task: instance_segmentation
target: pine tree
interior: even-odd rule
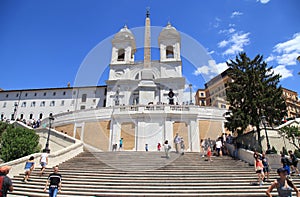
[[[227,122],[225,123],[225,127],[230,130],[238,133],[238,135],[242,134],[249,125],[255,126],[257,130],[259,143],[260,143],[260,125],[262,116],[265,116],[267,121],[271,125],[273,125],[281,121],[281,120],[286,114],[286,105],[282,95],[282,89],[279,84],[281,75],[273,73],[272,67],[268,67],[266,62],[263,61],[263,56],[258,55],[252,60],[244,53],[240,53],[235,60],[230,60],[227,64],[229,68],[228,71],[228,75],[232,78],[232,82],[228,84],[228,87],[226,91],[227,100],[230,105],[229,112],[230,110],[229,116],[226,117]]]

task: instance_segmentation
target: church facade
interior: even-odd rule
[[[58,130],[83,141],[87,147],[105,151],[112,150],[114,144],[119,144],[119,139],[123,139],[124,150],[143,151],[147,143],[149,151],[155,151],[158,143],[162,144],[166,139],[173,147],[173,139],[177,133],[184,139],[186,150],[195,152],[200,151],[200,140],[207,138],[214,139],[224,132],[224,116],[225,110],[212,107],[188,105],[181,105],[185,86],[185,79],[182,75],[182,63],[180,53],[180,47],[181,43],[180,34],[169,22],[161,31],[157,40],[159,44],[160,58],[155,61],[151,60],[151,30],[149,13],[147,13],[145,21],[144,52],[144,61],[135,61],[136,44],[134,34],[125,26],[113,37],[111,59],[109,67],[109,75],[105,86],[83,87],[74,94],[72,88],[67,92],[63,87],[60,91],[59,95],[66,91],[69,97],[68,101],[63,101],[66,107],[54,112],[46,111],[53,114],[55,119],[53,125],[57,131]],[[44,115],[42,123],[48,125],[48,120]],[[0,102],[9,102],[2,100],[6,92],[2,91],[0,95],[3,95]],[[60,97],[55,103],[61,103],[64,97]],[[72,108],[68,107],[73,103],[77,105]],[[13,117],[18,117],[18,112]],[[21,98],[20,103],[25,102]],[[35,109],[37,115],[40,113]],[[41,88],[41,92],[46,91]],[[7,112],[0,111],[2,114]]]

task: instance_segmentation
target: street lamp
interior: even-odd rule
[[[16,118],[15,119],[18,105],[16,102],[14,105],[14,111],[12,119],[13,120],[17,119]]]
[[[271,153],[271,149],[269,140],[267,131],[266,126],[267,120],[266,122],[266,118],[267,117],[263,116],[261,118],[262,123],[264,127],[266,137],[267,143],[267,148],[266,152],[267,154]]]
[[[49,126],[47,139],[45,147],[44,151],[45,149],[45,152],[50,153],[49,144],[50,135],[51,125],[54,120],[54,116],[53,118],[52,114],[50,114],[49,119]]]
[[[190,92],[190,106],[192,103],[192,84],[189,84]]]

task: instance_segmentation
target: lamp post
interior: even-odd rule
[[[14,105],[14,111],[13,115],[12,120],[15,120],[16,119],[16,115],[18,104],[16,102]]]
[[[267,154],[271,153],[271,149],[269,140],[267,131],[266,126],[267,120],[266,122],[266,118],[267,117],[263,116],[261,118],[262,123],[264,127],[266,137],[267,143],[267,148],[266,152]]]
[[[49,144],[50,135],[51,125],[54,120],[54,116],[53,118],[52,114],[50,114],[49,119],[49,126],[47,139],[46,143],[45,148],[44,150],[48,153],[50,153]]]
[[[192,102],[192,84],[189,84],[190,92],[190,103],[189,103],[191,106]]]

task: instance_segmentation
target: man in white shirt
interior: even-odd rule
[[[46,150],[43,150],[43,152],[41,156],[40,161],[41,168],[40,175],[43,175],[45,169],[47,164],[48,164],[48,155]]]
[[[216,143],[217,156],[220,156],[220,151],[222,147],[222,144],[221,139],[218,139]]]

